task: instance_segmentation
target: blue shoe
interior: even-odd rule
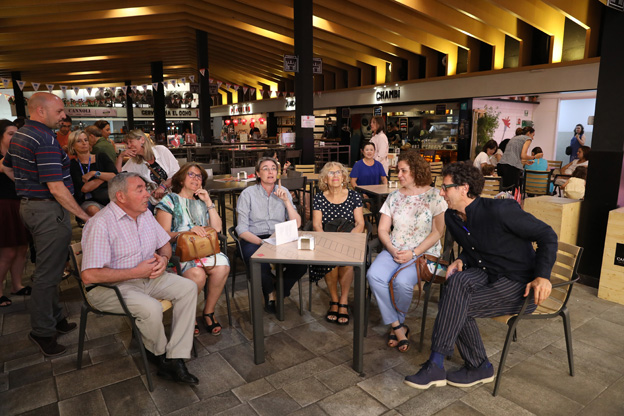
[[[405,377],[404,383],[411,387],[418,389],[427,389],[432,386],[441,387],[447,385],[446,372],[444,369],[439,367],[429,359],[415,375]]]
[[[446,378],[449,385],[457,387],[465,388],[480,384],[489,383],[494,380],[494,369],[492,364],[487,360],[478,367],[476,368],[469,367],[465,365],[463,367],[456,371],[448,373]]]

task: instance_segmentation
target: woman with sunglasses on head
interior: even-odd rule
[[[364,222],[361,196],[355,191],[347,189],[348,173],[344,166],[337,162],[328,162],[322,169],[319,175],[319,189],[322,191],[315,196],[313,204],[313,215],[312,219],[314,231],[323,232],[330,221],[338,219],[344,219],[352,222],[354,226],[350,232],[361,233],[364,229]],[[349,290],[354,277],[353,266],[310,266],[310,280],[315,283],[324,277],[331,297],[330,307],[326,315],[326,320],[341,325],[349,324],[348,303]],[[338,283],[340,283],[341,292],[338,296]]]
[[[246,264],[249,264],[249,259],[263,243],[263,239],[270,237],[275,231],[275,225],[290,220],[296,220],[298,229],[301,225],[301,218],[294,207],[290,192],[278,182],[278,163],[275,159],[268,157],[261,157],[255,167],[257,185],[249,186],[242,191],[237,203],[237,223],[236,230],[241,242],[242,255]],[[261,268],[261,280],[266,312],[275,313],[276,292],[274,282],[275,277],[271,272],[270,264],[262,263]],[[288,297],[293,286],[307,272],[307,265],[285,265],[283,274],[284,280],[284,296]]]
[[[439,190],[430,186],[432,180],[429,164],[413,150],[400,153],[397,165],[400,188],[389,194],[380,211],[381,215],[378,228],[378,235],[384,249],[377,257],[369,269],[367,279],[376,298],[384,324],[391,326],[387,345],[392,348],[397,347],[400,352],[406,352],[410,346],[408,338],[409,329],[404,322],[411,303],[414,287],[419,281],[414,261],[423,254],[440,256],[441,248],[440,240],[444,229],[444,215],[447,205]],[[398,271],[396,278],[392,279]]]
[[[155,208],[156,219],[170,235],[174,253],[177,236],[182,232],[191,231],[198,235],[203,237],[207,235],[204,227],[209,226],[221,233],[222,221],[204,186],[207,178],[207,173],[202,167],[195,163],[187,163],[172,177],[172,193],[165,195]],[[203,313],[205,327],[209,333],[216,336],[221,334],[221,324],[214,318],[215,307],[226,283],[230,268],[226,253],[217,253],[216,255],[196,260],[181,262],[181,274],[196,283],[200,293],[208,280],[206,300]],[[196,323],[195,330],[195,335],[199,335],[199,329]],[[205,265],[209,270],[204,269]]]

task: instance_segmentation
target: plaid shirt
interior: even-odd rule
[[[126,269],[134,268],[143,261],[152,258],[156,250],[169,243],[170,237],[155,219],[151,212],[147,211],[139,215],[136,221],[127,215],[116,203],[111,201],[108,205],[87,222],[83,231],[82,242],[83,257],[82,262],[82,271],[97,268]]]

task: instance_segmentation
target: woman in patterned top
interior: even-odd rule
[[[209,226],[220,232],[223,224],[204,186],[207,178],[207,172],[200,166],[194,163],[187,163],[172,178],[172,193],[164,196],[156,208],[156,219],[170,235],[174,253],[176,239],[180,233],[189,230],[200,236],[207,236],[204,227]],[[181,263],[182,275],[196,283],[200,293],[208,279],[207,295],[203,314],[207,331],[216,336],[221,334],[221,326],[214,317],[215,306],[223,290],[230,270],[228,258],[225,253],[219,253],[213,256]],[[202,267],[202,263],[208,267],[216,266],[207,271]],[[196,324],[195,335],[199,335],[199,329]]]
[[[385,249],[376,257],[367,274],[367,278],[378,303],[384,324],[390,324],[392,328],[389,334],[388,347],[397,347],[400,352],[406,352],[409,348],[409,328],[403,324],[412,299],[414,285],[418,283],[417,269],[413,264],[418,257],[424,254],[439,256],[441,249],[440,240],[444,227],[444,213],[448,206],[441,196],[439,190],[431,187],[431,176],[429,164],[416,153],[411,150],[400,154],[398,161],[398,176],[401,188],[389,194],[380,211],[381,215],[378,228],[378,236]],[[394,302],[390,296],[389,285],[393,276],[400,268],[404,268],[393,281]]]
[[[328,162],[319,173],[319,188],[322,192],[315,196],[313,204],[313,225],[314,231],[323,232],[326,224],[333,220],[341,218],[354,222],[355,226],[351,232],[360,234],[364,229],[364,222],[361,196],[357,192],[347,189],[348,177],[348,172],[342,164],[337,162]],[[349,324],[348,305],[348,299],[349,291],[354,275],[353,267],[349,266],[332,267],[328,266],[310,266],[310,278],[314,283],[324,277],[331,297],[330,307],[326,315],[327,321],[345,325]],[[341,293],[339,298],[338,291],[338,283],[340,283]]]

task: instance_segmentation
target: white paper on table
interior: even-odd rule
[[[276,244],[274,245],[279,245],[298,240],[298,235],[297,224],[296,220],[291,220],[285,222],[276,224],[275,228]]]

